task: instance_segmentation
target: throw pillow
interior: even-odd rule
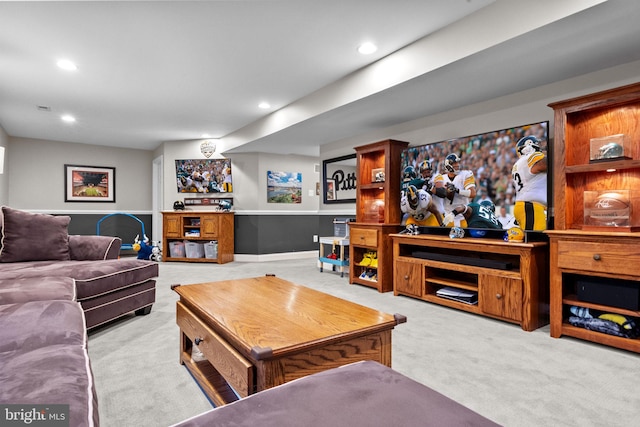
[[[0,252],[0,262],[11,262],[53,260],[70,260],[68,241],[68,225],[71,217],[31,213],[2,206],[2,238]]]

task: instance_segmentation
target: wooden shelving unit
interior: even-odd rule
[[[402,151],[408,146],[408,142],[393,140],[386,140],[363,146],[356,147],[357,173],[356,206],[356,222],[349,223],[350,231],[350,270],[349,279],[352,284],[359,284],[376,288],[380,292],[387,292],[393,290],[393,268],[392,247],[389,235],[401,231],[402,213],[400,209],[400,199],[401,177],[400,164]],[[378,264],[374,267],[361,265],[366,252],[375,252]],[[375,276],[375,281],[360,276],[370,270]]]
[[[200,211],[164,211],[163,216],[163,261],[200,262],[226,263],[234,260],[234,214],[230,212]],[[171,256],[170,246],[172,242],[195,242],[204,244],[212,241],[217,242],[217,256],[213,258],[202,257],[198,258],[180,257]]]
[[[563,335],[574,337],[640,353],[640,340],[619,337],[574,326],[568,322],[570,306],[583,307],[598,311],[640,318],[640,311],[623,309],[610,305],[582,301],[577,296],[577,282],[584,279],[618,280],[628,285],[640,287],[640,270],[636,267],[640,259],[640,234],[632,221],[629,227],[602,227],[594,228],[584,222],[584,191],[636,190],[640,183],[640,88],[640,83],[550,104],[555,113],[555,137],[553,155],[555,229],[546,231],[550,239],[550,312],[551,336],[557,338]],[[590,139],[625,133],[631,146],[631,158],[594,163],[590,161]],[[632,216],[640,214],[640,197],[631,197]]]

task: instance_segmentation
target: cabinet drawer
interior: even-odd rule
[[[350,228],[350,242],[354,245],[369,246],[373,247],[378,245],[378,234],[377,230],[373,229],[366,229]]]
[[[220,336],[195,316],[195,314],[180,302],[177,302],[177,323],[183,333],[192,340],[199,338],[203,341],[197,346],[212,366],[216,369],[241,397],[247,397],[254,389],[253,384],[254,382],[253,365],[232,347]]]
[[[638,275],[638,270],[637,266],[640,262],[640,252],[629,252],[629,245],[612,243],[602,243],[575,241],[558,241],[558,267],[563,268],[591,272],[598,272],[602,273],[613,272],[619,274]]]

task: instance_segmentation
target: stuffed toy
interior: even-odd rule
[[[149,260],[153,252],[153,247],[148,244],[149,240],[147,236],[145,235],[142,240],[139,239],[139,235],[137,235],[134,242],[132,249],[138,252],[137,259]]]
[[[152,242],[151,253],[150,257],[148,258],[152,261],[160,262],[162,258],[162,255],[160,246],[160,242]]]

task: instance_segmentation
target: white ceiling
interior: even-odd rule
[[[165,141],[202,139],[203,132],[212,135],[227,152],[263,152],[317,156],[321,145],[447,110],[640,59],[640,2],[629,0],[469,0],[240,0],[232,1],[210,1],[0,2],[0,125],[10,136],[153,150]],[[378,44],[380,49],[371,56],[360,56],[355,48],[367,39]],[[74,72],[65,72],[54,65],[59,58],[73,59],[80,67]],[[78,120],[73,124],[61,123],[61,114],[73,114]],[[257,104],[267,100],[273,108],[260,111]],[[38,106],[50,107],[50,112],[40,111]]]

